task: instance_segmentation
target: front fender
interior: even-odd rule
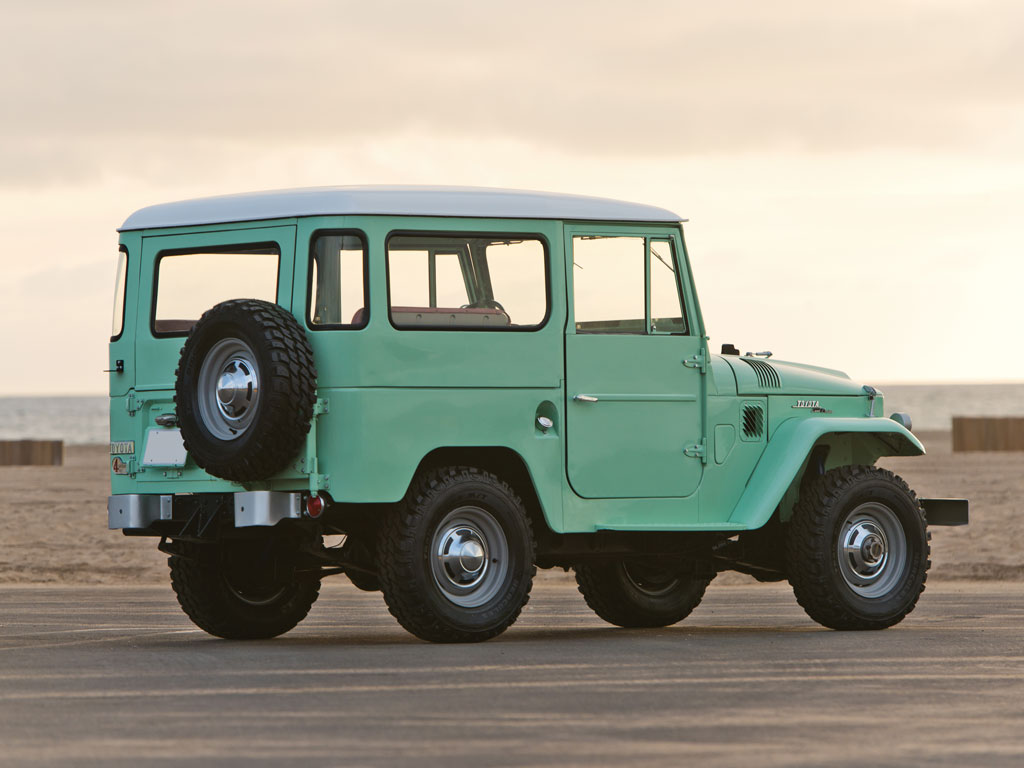
[[[926,452],[920,441],[904,427],[891,419],[879,417],[869,418],[789,418],[777,427],[749,480],[746,489],[729,518],[730,528],[753,529],[759,528],[767,522],[791,486],[799,480],[799,474],[815,444],[827,437],[844,437],[849,441],[851,449],[851,463],[872,464],[881,456],[893,455],[906,456],[921,455]]]

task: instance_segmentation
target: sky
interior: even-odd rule
[[[772,350],[777,357],[835,367],[864,382],[1024,381],[1021,346],[1024,219],[1024,4],[1014,1],[893,0],[889,2],[467,2],[89,2],[0,0],[7,35],[0,49],[0,260],[0,396],[103,393],[119,224],[133,211],[148,204],[214,194],[304,186],[381,183],[480,185],[599,195],[658,205],[689,219],[685,235],[712,349],[728,341],[746,351]]]

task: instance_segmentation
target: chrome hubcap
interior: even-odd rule
[[[238,339],[228,338],[220,341],[212,347],[203,361],[198,378],[198,405],[203,424],[215,438],[227,441],[236,439],[244,434],[255,418],[260,392],[260,373],[254,352],[246,343]]]
[[[887,596],[901,579],[907,563],[907,543],[903,529],[894,512],[887,506],[873,501],[859,506],[849,513],[840,528],[837,546],[840,571],[846,583],[855,593],[867,598],[875,598]]]
[[[479,507],[465,506],[448,513],[437,528],[431,544],[431,572],[435,585],[446,599],[459,606],[469,608],[482,605],[495,597],[502,588],[509,570],[507,541],[501,526],[490,513]]]
[[[251,364],[248,360],[236,357],[231,359],[225,367],[217,383],[216,392],[218,406],[222,415],[227,419],[238,419],[252,406],[258,394],[258,383],[255,378]]]
[[[487,568],[487,555],[486,546],[480,533],[472,528],[462,526],[447,530],[442,536],[437,556],[441,563],[443,572],[452,584],[462,587],[472,587],[484,578]]]

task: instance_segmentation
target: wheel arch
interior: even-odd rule
[[[410,489],[422,472],[444,466],[472,466],[493,473],[499,478],[509,483],[520,497],[530,518],[535,536],[544,537],[551,534],[554,529],[548,520],[548,516],[526,462],[518,452],[505,446],[450,446],[435,448],[423,457],[417,467],[409,484]]]
[[[873,465],[881,456],[911,456],[924,454],[925,450],[919,439],[897,422],[884,418],[834,418],[789,419],[776,428],[729,520],[748,529],[760,529],[777,511],[782,522],[789,520],[803,481],[809,474],[817,475],[839,466],[860,464]]]

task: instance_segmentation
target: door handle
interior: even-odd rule
[[[582,394],[578,394],[573,397],[573,400],[578,402],[589,403],[598,402],[598,398],[593,396]]]

